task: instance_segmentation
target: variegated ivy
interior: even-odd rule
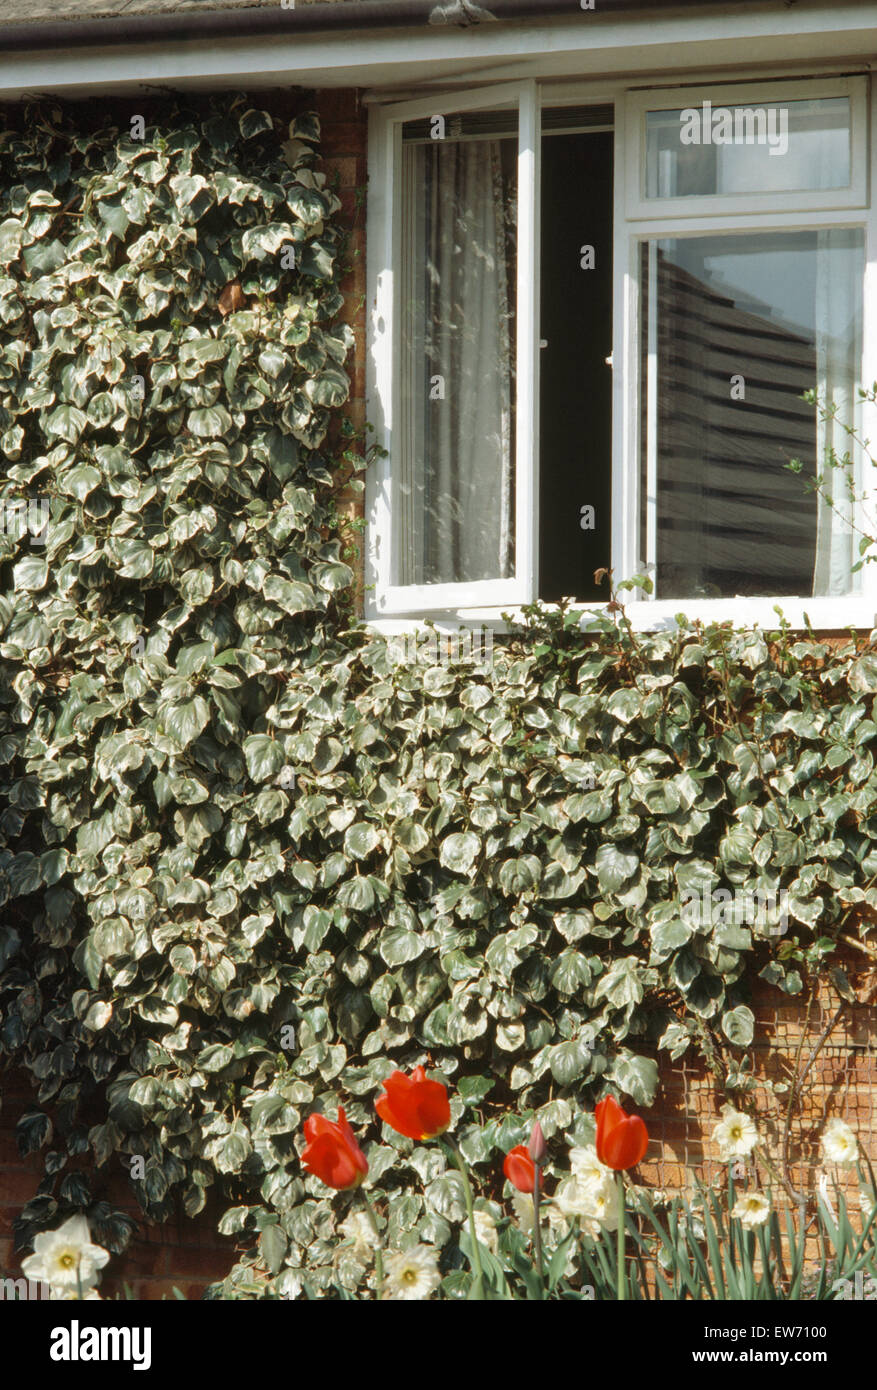
[[[851,903],[876,904],[874,654],[712,628],[637,637],[610,616],[583,638],[568,614],[533,616],[486,668],[398,664],[385,640],[349,626],[351,576],[333,536],[335,487],[360,458],[348,453],[342,474],[322,447],[330,409],[345,400],[349,330],[337,326],[338,202],[315,171],[316,122],[297,118],[288,142],[271,117],[240,101],[169,112],[138,141],[123,130],[43,105],[10,115],[0,142],[0,502],[49,498],[48,533],[0,535],[0,750],[6,775],[0,794],[0,1042],[4,1058],[34,1076],[35,1105],[19,1127],[23,1151],[45,1150],[46,1180],[20,1222],[20,1239],[82,1207],[100,1244],[122,1249],[129,1225],[105,1200],[105,1178],[136,1157],[134,1186],[146,1212],[163,1218],[178,1197],[193,1217],[214,1186],[229,1202],[222,1229],[253,1244],[223,1295],[325,1290],[336,1276],[353,1287],[364,1274],[352,1253],[337,1265],[335,1229],[348,1204],[302,1174],[295,1151],[303,1116],[342,1097],[353,1124],[365,1127],[372,1177],[388,1195],[389,1241],[434,1240],[453,1270],[463,1202],[440,1151],[376,1131],[371,1103],[390,1066],[429,1062],[453,1084],[455,1126],[467,1159],[493,1196],[502,1152],[525,1138],[534,1110],[548,1136],[587,1137],[582,1108],[608,1083],[643,1107],[656,1097],[656,1048],[678,1057],[692,1042],[726,1058],[729,1087],[747,1086],[748,981],[756,971],[791,994],[831,948]],[[691,923],[680,910],[685,892],[722,886],[787,892],[790,931],[775,937],[734,921]]]

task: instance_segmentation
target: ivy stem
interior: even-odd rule
[[[626,1298],[625,1259],[625,1239],[626,1235],[625,1222],[626,1215],[623,1172],[618,1170],[617,1178],[618,1222],[617,1231],[617,1300],[623,1302]]]
[[[381,1233],[379,1224],[372,1200],[365,1188],[360,1188],[366,1210],[378,1242],[375,1248],[376,1293],[378,1301],[383,1298],[383,1286],[384,1274],[381,1244]]]
[[[533,1230],[534,1234],[534,1260],[540,1283],[540,1288],[543,1299],[545,1294],[544,1283],[544,1273],[542,1247],[540,1202],[541,1196],[541,1169],[538,1162],[534,1167],[534,1184],[533,1188],[534,1218]]]
[[[445,1136],[442,1145],[450,1155],[454,1163],[461,1175],[469,1227],[470,1239],[472,1250],[472,1261],[475,1279],[474,1288],[474,1298],[484,1300],[484,1285],[479,1246],[475,1225],[473,1195],[467,1169],[461,1153],[454,1141]]]

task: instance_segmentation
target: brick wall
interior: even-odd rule
[[[877,985],[877,964],[865,955],[845,948],[845,954],[832,959],[842,965],[858,1000],[837,1014],[839,996],[826,981],[815,993],[790,996],[761,980],[755,980],[751,1004],[756,1020],[754,1044],[752,1048],[756,1123],[778,1176],[789,1093],[772,1094],[764,1083],[788,1083],[804,1074],[789,1130],[787,1175],[794,1190],[812,1201],[822,1169],[819,1139],[827,1119],[844,1118],[856,1132],[872,1162],[877,1161],[877,1010],[873,1002]],[[710,1138],[725,1099],[706,1055],[694,1047],[674,1064],[658,1053],[660,1089],[655,1107],[647,1116],[652,1142],[639,1172],[644,1181],[664,1189],[689,1189],[694,1178],[725,1183],[728,1166],[720,1162]],[[788,1201],[779,1178],[761,1169],[760,1183],[770,1184],[781,1205]],[[856,1176],[837,1174],[842,1188],[850,1188],[853,1201],[856,1197]]]
[[[327,89],[312,94],[312,105],[320,116],[322,134],[321,167],[335,186],[342,203],[341,217],[350,233],[345,261],[349,268],[341,286],[345,296],[345,306],[341,317],[353,328],[356,344],[346,365],[351,383],[350,399],[343,411],[360,436],[364,436],[366,417],[365,391],[366,350],[365,194],[367,178],[367,119],[360,92],[355,89]],[[363,513],[363,495],[344,491],[339,498],[339,511],[348,518],[361,517]],[[361,536],[352,532],[351,539],[358,552],[356,559],[347,556],[357,575],[358,607],[362,612],[363,561]],[[334,439],[339,438],[336,424]]]

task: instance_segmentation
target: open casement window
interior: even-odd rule
[[[655,588],[648,601],[658,616],[663,601],[690,615],[770,622],[775,602],[794,620],[798,608],[819,626],[874,619],[871,576],[857,570],[864,475],[862,451],[846,427],[863,436],[861,392],[870,333],[864,291],[869,241],[864,82],[855,79],[828,83],[778,83],[760,88],[719,87],[632,94],[625,114],[629,151],[626,204],[631,317],[625,390],[630,423],[624,469],[638,503],[623,520],[625,573],[649,573]],[[847,466],[830,467],[831,452]],[[802,397],[814,391],[820,406]]]
[[[538,521],[532,453],[537,424],[537,274],[536,194],[538,185],[539,121],[535,84],[523,83],[466,95],[466,99],[407,103],[381,113],[386,205],[382,222],[392,238],[384,263],[391,268],[375,290],[377,380],[390,452],[373,500],[379,517],[376,589],[379,612],[390,614],[472,605],[515,605],[531,597]]]
[[[403,104],[376,116],[381,188],[370,193],[389,271],[374,283],[373,341],[374,377],[390,456],[373,489],[370,506],[377,542],[371,555],[378,615],[482,607],[499,609],[541,599],[599,597],[593,570],[610,563],[611,513],[613,106],[537,103],[536,85],[525,83],[458,98]]]

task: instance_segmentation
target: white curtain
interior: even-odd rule
[[[832,448],[840,460],[848,451],[855,462],[855,445],[842,426],[857,424],[857,384],[859,377],[860,332],[857,323],[862,281],[861,261],[842,241],[843,233],[822,230],[817,236],[816,293],[815,312],[818,398],[822,406],[836,409],[835,417],[816,417],[816,471],[823,475],[831,506],[820,493],[817,504],[817,532],[813,595],[846,595],[853,588],[851,568],[855,558],[856,536],[851,527],[853,505],[849,496],[850,469],[831,467],[827,459]],[[858,478],[858,470],[853,470],[853,482]]]
[[[401,523],[397,564],[402,584],[466,582],[510,577],[514,572],[513,253],[514,190],[500,140],[475,139],[403,145],[403,379],[401,472],[397,498]]]

